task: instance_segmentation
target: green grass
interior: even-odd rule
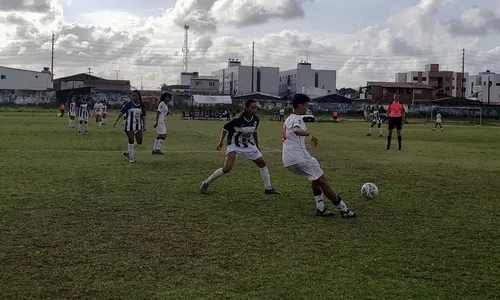
[[[294,176],[282,166],[280,150],[281,123],[265,121],[261,125],[260,136],[274,185],[283,193],[278,196],[265,196],[258,170],[249,161],[238,160],[233,173],[210,186],[211,195],[200,196],[198,189],[201,182],[223,163],[223,153],[214,152],[222,121],[180,121],[177,115],[168,120],[169,136],[163,148],[165,157],[153,157],[150,153],[155,133],[147,131],[144,145],[137,155],[135,164],[128,163],[121,153],[126,148],[126,140],[121,128],[96,129],[91,123],[91,136],[77,136],[75,130],[67,129],[67,118],[56,118],[53,112],[0,112],[0,299],[392,299],[496,299],[500,293],[500,215],[499,211],[500,127],[445,126],[445,132],[432,132],[430,126],[409,125],[404,128],[404,152],[385,151],[385,138],[366,137],[367,123],[311,124],[310,128],[320,139],[319,147],[311,151],[318,159],[335,188],[358,214],[357,220],[314,218],[314,202],[306,179]],[[378,185],[381,194],[372,201],[361,199],[359,192],[361,184],[370,180]]]

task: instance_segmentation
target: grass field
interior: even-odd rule
[[[317,157],[329,179],[358,216],[357,220],[345,220],[337,216],[328,220],[314,217],[315,206],[307,180],[290,174],[281,164],[281,123],[263,122],[260,129],[261,144],[275,187],[283,193],[277,196],[264,195],[259,172],[250,162],[239,159],[233,173],[210,186],[211,195],[199,195],[200,182],[223,163],[223,153],[214,151],[222,121],[181,121],[177,115],[168,119],[169,137],[163,148],[165,157],[151,156],[151,149],[154,137],[150,121],[144,145],[136,155],[136,164],[131,164],[120,154],[126,147],[126,140],[121,128],[96,129],[91,122],[91,136],[77,136],[75,130],[67,128],[67,118],[56,118],[54,113],[34,112],[0,113],[0,144],[0,299],[470,299],[496,299],[500,293],[500,214],[499,209],[500,127],[445,127],[444,133],[432,132],[430,126],[409,125],[404,128],[403,152],[385,151],[385,138],[366,137],[367,123],[313,124],[308,126],[320,139],[320,146],[310,152]],[[361,183],[374,181],[380,189],[379,197],[371,201],[361,199],[359,192]]]

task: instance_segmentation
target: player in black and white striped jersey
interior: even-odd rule
[[[248,100],[245,104],[245,109],[243,113],[226,124],[223,128],[217,150],[219,151],[222,149],[224,140],[227,134],[227,143],[226,158],[224,166],[218,169],[203,182],[200,188],[201,193],[206,193],[210,183],[228,173],[232,170],[236,156],[240,155],[252,161],[259,167],[261,176],[263,180],[265,189],[265,194],[280,194],[272,186],[269,172],[265,161],[259,149],[259,145],[257,133],[257,129],[259,125],[259,118],[255,115],[258,108],[258,103],[254,100]]]
[[[87,135],[89,134],[88,129],[89,109],[87,101],[84,97],[80,101],[78,105],[78,116],[79,120],[78,133],[80,136],[82,133],[82,127],[84,130],[84,134]]]
[[[77,114],[77,108],[76,103],[73,99],[69,104],[68,107],[69,125],[70,128],[75,128],[75,118]]]
[[[115,121],[114,128],[123,115],[125,116],[125,121],[124,130],[127,136],[128,140],[128,150],[122,153],[127,157],[131,163],[135,161],[135,149],[140,145],[142,145],[143,137],[143,133],[146,129],[145,119],[146,113],[145,106],[143,105],[140,92],[135,89],[132,93],[132,100],[124,105],[121,110]]]

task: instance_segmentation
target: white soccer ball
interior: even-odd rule
[[[378,187],[373,183],[366,183],[362,185],[361,189],[361,193],[364,197],[368,199],[372,199],[376,197],[378,193]]]

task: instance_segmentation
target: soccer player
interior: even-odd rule
[[[127,136],[128,140],[128,150],[123,153],[129,160],[132,164],[135,160],[135,148],[142,144],[143,138],[143,133],[146,129],[145,119],[146,113],[145,106],[143,105],[140,92],[137,90],[132,91],[132,100],[126,103],[122,108],[113,125],[115,127],[117,123],[124,114],[125,118],[125,128],[124,130]]]
[[[434,127],[433,130],[434,131],[436,130],[437,126],[439,126],[441,130],[441,132],[443,132],[443,128],[442,123],[443,123],[442,119],[442,115],[438,112],[438,114],[436,116],[436,122]]]
[[[102,122],[103,104],[100,102],[96,102],[94,105],[94,114],[96,121],[97,127],[99,128],[103,127],[101,126]]]
[[[247,100],[245,104],[245,109],[241,114],[224,125],[217,148],[218,152],[222,149],[224,140],[227,134],[227,146],[225,163],[223,167],[218,169],[203,182],[200,188],[201,193],[206,193],[210,184],[217,179],[228,173],[232,170],[237,155],[240,155],[254,162],[259,167],[261,176],[264,183],[265,194],[279,194],[279,192],[272,187],[269,171],[260,151],[257,131],[259,124],[259,118],[255,115],[258,108],[258,104],[256,100]]]
[[[168,106],[168,102],[172,99],[172,95],[167,92],[161,95],[159,104],[158,105],[155,123],[153,127],[156,128],[157,136],[154,143],[152,154],[155,155],[161,155],[165,154],[161,151],[161,147],[167,136],[167,131],[166,126],[165,119],[169,111]]]
[[[379,130],[379,137],[383,137],[382,121],[381,119],[379,109],[374,106],[372,114],[373,114],[373,116],[369,130],[369,132],[367,135],[367,136],[371,136],[372,134],[372,128],[376,125],[378,126]]]
[[[308,109],[310,99],[307,95],[301,94],[296,94],[292,99],[293,112],[287,119],[284,124],[282,132],[282,139],[283,145],[282,158],[284,166],[289,170],[299,176],[306,176],[312,183],[312,190],[316,203],[316,216],[328,217],[334,214],[325,208],[324,199],[324,195],[339,209],[342,218],[356,218],[356,213],[350,209],[337,193],[333,189],[324,175],[319,163],[308,151],[306,147],[306,137],[310,137],[311,143],[313,147],[317,147],[318,139],[308,131],[306,126],[303,120],[303,116]]]
[[[75,118],[77,113],[76,102],[73,100],[72,100],[69,105],[69,109],[68,113],[69,119],[69,127],[71,128],[75,128]]]
[[[106,100],[102,100],[102,121],[102,125],[105,125],[105,120],[107,116],[107,104]]]
[[[405,112],[404,105],[400,101],[399,94],[394,94],[394,101],[389,105],[387,113],[388,121],[388,127],[389,133],[387,139],[387,145],[386,150],[390,150],[391,146],[391,142],[393,130],[396,129],[398,137],[398,150],[401,151],[402,147],[402,138],[401,133]]]
[[[89,109],[87,101],[83,96],[78,105],[78,114],[79,122],[78,131],[78,135],[82,135],[82,127],[85,131],[84,132],[85,136],[89,134],[88,127]]]

